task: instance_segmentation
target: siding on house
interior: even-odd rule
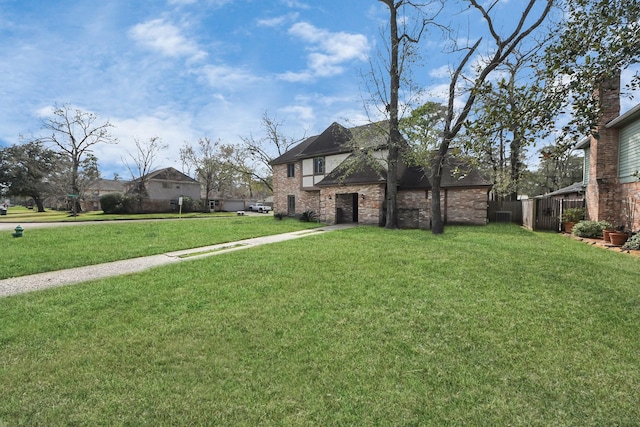
[[[583,171],[583,183],[585,186],[588,185],[589,181],[590,169],[590,158],[591,152],[590,148],[585,148],[584,150]]]
[[[621,183],[631,183],[637,181],[637,177],[633,175],[640,170],[640,119],[638,121],[620,129],[619,136],[619,161],[618,174]]]

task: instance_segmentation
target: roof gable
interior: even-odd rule
[[[151,180],[170,181],[191,182],[195,183],[199,182],[192,178],[172,167],[167,167],[147,174],[146,179],[147,181]],[[140,178],[133,180],[132,182],[140,181]]]
[[[314,157],[325,156],[346,153],[353,151],[354,145],[377,149],[380,149],[386,146],[385,122],[372,123],[351,128],[346,128],[338,123],[334,122],[320,134],[308,138],[271,162],[272,165],[286,163]]]

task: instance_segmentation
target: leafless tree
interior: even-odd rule
[[[95,145],[103,143],[117,143],[117,139],[111,134],[112,125],[108,120],[101,124],[97,123],[98,116],[94,113],[89,113],[73,108],[68,103],[61,106],[55,105],[52,117],[42,118],[43,129],[52,133],[39,139],[43,142],[51,143],[59,148],[63,154],[69,157],[71,164],[71,190],[75,198],[73,205],[74,215],[81,209],[77,200],[80,193],[79,182],[79,169],[86,156],[92,153],[92,149]]]
[[[241,137],[243,144],[243,148],[247,154],[247,156],[255,163],[251,166],[247,166],[245,162],[239,168],[239,172],[245,173],[250,172],[254,179],[261,181],[273,192],[272,181],[272,168],[270,162],[274,159],[282,155],[295,145],[305,139],[306,131],[304,136],[298,139],[285,136],[282,131],[283,122],[279,121],[274,117],[270,117],[266,111],[262,116],[261,123],[266,135],[260,139],[256,139],[252,134],[248,137]]]
[[[147,190],[146,186],[147,176],[154,171],[157,158],[160,153],[168,148],[168,144],[163,144],[160,137],[152,137],[145,141],[141,141],[137,138],[134,139],[136,149],[135,153],[128,152],[128,159],[123,158],[122,161],[131,174],[132,181],[136,183],[134,190],[135,194],[141,199],[147,196]]]
[[[205,188],[205,198],[203,201],[203,211],[209,212],[208,200],[214,190],[220,193],[230,189],[233,185],[236,173],[232,165],[229,164],[228,158],[234,147],[224,145],[219,142],[212,142],[207,136],[198,140],[196,147],[186,142],[180,150],[180,157],[183,164],[195,170],[195,177]]]

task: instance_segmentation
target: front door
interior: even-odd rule
[[[287,197],[287,212],[288,216],[294,216],[296,212],[295,211],[295,197],[294,195],[290,195],[288,196]]]
[[[352,218],[352,222],[357,223],[358,221],[358,212],[359,194],[357,193],[352,193],[352,199],[353,209],[352,214],[353,214]]]

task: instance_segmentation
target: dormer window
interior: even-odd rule
[[[325,158],[323,157],[318,157],[313,159],[314,167],[314,175],[321,175],[325,173]]]

